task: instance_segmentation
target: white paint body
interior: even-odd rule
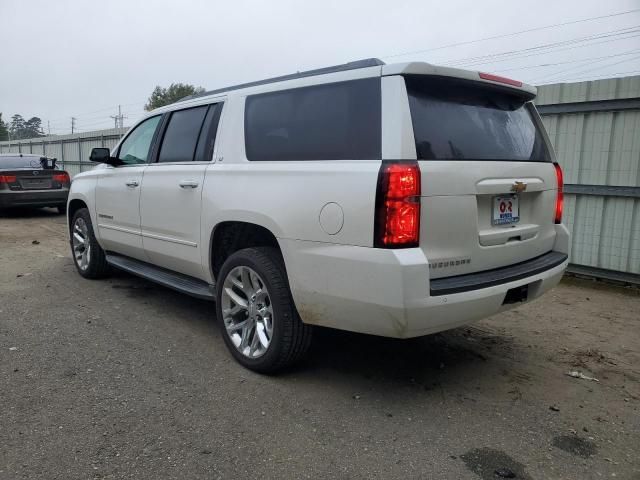
[[[224,102],[211,162],[183,162],[117,167],[103,165],[74,177],[69,200],[82,199],[90,210],[96,236],[103,248],[213,283],[211,248],[213,233],[220,222],[237,221],[252,223],[270,230],[279,242],[296,307],[305,323],[404,339],[448,329],[503,311],[503,300],[508,289],[529,283],[529,299],[536,298],[558,283],[566,267],[566,262],[542,273],[510,283],[456,294],[430,297],[429,288],[431,278],[472,273],[515,264],[551,251],[569,254],[569,234],[564,225],[553,222],[556,191],[555,171],[551,163],[523,162],[420,161],[422,184],[420,247],[405,249],[373,249],[375,197],[381,160],[299,161],[247,161],[244,137],[244,106],[247,95],[291,88],[370,77],[382,77],[382,159],[417,159],[407,92],[402,74],[442,75],[478,80],[477,73],[416,63],[371,67],[261,85],[181,102],[150,112],[149,116],[193,106]],[[491,194],[508,193],[514,181],[526,181],[529,190],[521,196],[521,216],[527,220],[511,228],[494,228],[490,223]],[[471,257],[472,263],[430,272],[429,262],[455,257]],[[196,183],[195,188],[179,188],[182,180]],[[124,183],[136,179],[140,185],[134,191]],[[522,89],[535,94],[535,88],[524,85]]]

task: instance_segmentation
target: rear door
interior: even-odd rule
[[[95,201],[99,235],[103,248],[141,260],[145,260],[140,227],[140,188],[142,184],[143,177],[160,122],[162,116],[158,115],[145,120],[133,129],[122,143],[116,154],[124,164],[116,167],[108,167],[101,171],[97,181]]]
[[[431,278],[437,278],[499,268],[527,260],[551,251],[555,240],[554,217],[557,185],[555,170],[547,140],[533,105],[517,92],[484,84],[456,79],[411,75],[405,77],[417,156],[421,170],[422,186],[420,244],[430,263]]]
[[[205,278],[202,267],[200,237],[202,191],[205,172],[213,157],[216,133],[223,103],[216,103],[172,112],[169,117],[159,147],[157,159],[145,170],[140,205],[143,242],[147,257],[151,263],[168,269],[199,278]]]

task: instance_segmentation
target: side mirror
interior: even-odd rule
[[[89,159],[90,161],[98,163],[103,163],[115,166],[123,163],[115,158],[110,156],[110,151],[108,148],[98,147],[92,149]]]

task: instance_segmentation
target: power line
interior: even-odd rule
[[[87,112],[78,113],[74,114],[78,117],[91,114],[110,110],[112,111],[115,108],[113,106],[100,109]],[[120,105],[123,107],[144,105],[144,102],[134,102],[136,103],[122,104]],[[52,121],[63,120],[66,118],[64,117],[60,117],[62,118],[58,118],[50,119]],[[99,118],[97,117],[92,117],[95,118]]]
[[[631,58],[624,59],[614,63],[605,65],[601,65],[590,68],[580,71],[573,73],[576,74],[580,74],[603,68],[609,67],[634,60],[640,58],[640,55],[637,55]],[[557,72],[554,74],[548,75],[540,80],[538,81],[544,81],[562,74],[566,72],[567,70],[561,72]],[[569,70],[572,70],[579,67],[575,66]]]
[[[551,50],[512,56],[507,58],[488,59],[487,61],[475,63],[475,65],[484,65],[497,63],[536,56],[547,53],[554,53],[581,48],[613,42],[626,40],[640,36],[640,33],[622,38],[614,38],[586,44],[573,46],[562,48],[555,48]],[[466,66],[465,64],[460,66]]]
[[[573,45],[571,48],[575,48],[593,45],[599,43],[592,43],[584,45],[574,45],[579,43],[584,43],[605,38],[640,33],[639,26],[634,26],[621,29],[560,41],[537,45],[533,47],[490,54],[479,56],[469,57],[453,60],[445,63],[452,66],[467,66],[490,63],[499,59],[502,61],[520,57],[519,54],[527,52],[530,53],[534,51],[538,54],[543,53],[548,53],[558,47],[569,45]],[[619,37],[614,40],[620,40]]]
[[[593,61],[601,59],[607,59],[631,54],[640,51],[640,49],[636,49],[623,53],[613,55],[609,55],[598,57],[585,58],[553,63],[546,63],[534,65],[526,65],[496,70],[492,70],[492,72],[499,73],[517,70],[545,67],[561,65],[573,63],[577,63],[589,61]]]
[[[580,77],[573,77],[566,79],[561,79],[552,81],[554,82],[545,83],[541,83],[537,84],[538,86],[554,84],[555,83],[564,83],[578,81],[590,81],[611,79],[616,78],[620,78],[620,76],[627,76],[631,74],[635,74],[640,73],[640,70],[629,70],[631,71],[626,71],[610,73],[597,77],[590,76]]]
[[[444,45],[427,49],[409,51],[388,55],[381,56],[383,58],[392,58],[409,55],[430,52],[443,49],[472,44],[484,41],[514,36],[526,33],[559,27],[580,23],[619,16],[638,12],[640,9],[633,9],[627,11],[606,15],[577,20],[533,28],[511,33],[503,34],[472,40]]]

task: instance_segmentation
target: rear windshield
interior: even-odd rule
[[[17,156],[0,156],[0,169],[7,169],[30,168],[41,168],[40,158],[36,157],[28,156],[23,157]]]
[[[448,79],[407,76],[406,81],[418,158],[422,160],[551,161],[542,133],[534,120],[531,106],[523,99],[498,90],[492,90],[466,82],[460,82]]]

